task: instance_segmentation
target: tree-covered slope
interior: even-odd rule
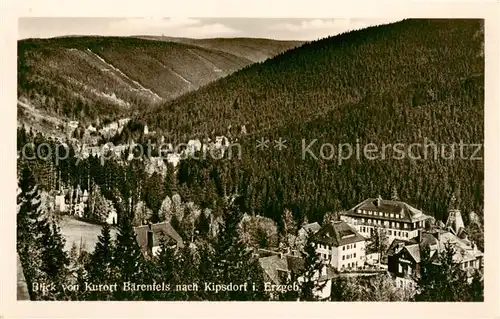
[[[230,124],[236,131],[240,125],[246,125],[247,132],[256,132],[292,122],[300,123],[346,104],[356,103],[369,96],[376,98],[379,94],[389,95],[404,90],[412,91],[411,101],[417,103],[421,99],[425,99],[430,90],[436,90],[473,74],[482,74],[484,66],[481,48],[483,38],[480,20],[407,20],[397,23],[364,29],[309,43],[281,54],[262,63],[252,65],[201,89],[146,112],[144,120],[158,130],[171,134],[204,134],[213,130],[225,132]]]
[[[65,37],[49,39],[26,39],[18,42],[18,96],[32,105],[59,115],[77,119],[94,118],[98,116],[114,115],[153,104],[170,100],[229,74],[253,62],[250,59],[223,51],[202,47],[195,44],[154,41],[132,38],[108,37]],[[280,52],[286,48],[281,45],[276,45],[277,50],[269,53]],[[251,43],[256,47],[260,44]],[[247,41],[242,38],[241,43]]]
[[[195,45],[209,49],[217,50],[225,52],[256,62],[261,62],[287,50],[301,45],[304,42],[298,41],[287,41],[267,39],[257,38],[216,38],[200,39],[182,38],[159,36],[138,36],[138,38],[160,41],[175,42]]]
[[[483,144],[484,118],[484,63],[482,53],[483,36],[481,22],[477,20],[406,20],[398,23],[361,30],[307,44],[263,63],[249,67],[193,93],[155,109],[145,120],[157,130],[170,133],[167,138],[182,140],[189,137],[210,135],[212,131],[225,134],[227,126],[232,125],[232,136],[239,136],[242,147],[242,158],[214,162],[210,165],[196,160],[189,161],[179,178],[191,187],[202,185],[203,189],[215,189],[241,193],[243,209],[280,220],[285,206],[292,207],[297,217],[320,220],[326,211],[347,209],[367,198],[379,195],[389,199],[393,186],[399,191],[401,199],[439,219],[445,218],[450,196],[455,192],[461,209],[483,213],[483,150],[474,144]],[[358,143],[362,152],[338,163],[338,143],[348,143],[355,151]],[[372,142],[378,147],[377,159],[370,159],[363,154],[363,147]],[[256,148],[256,141],[261,138],[270,140],[269,148],[262,150]],[[274,149],[274,141],[282,137],[288,147],[281,151]],[[329,146],[323,150],[324,158],[320,157],[320,146],[328,142],[336,148],[333,156]],[[311,148],[314,157],[301,151],[316,139]],[[436,151],[429,145],[426,160],[423,147],[432,142],[436,144]],[[240,134],[239,125],[246,125],[248,134]],[[391,146],[401,142],[402,155]],[[384,145],[391,145],[382,158],[381,150]],[[214,178],[213,167],[224,176]],[[462,157],[459,147],[461,140],[465,145]]]

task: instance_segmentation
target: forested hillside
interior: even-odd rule
[[[253,62],[243,56],[190,44],[115,37],[66,37],[49,39],[26,39],[18,42],[18,97],[27,100],[30,104],[59,116],[77,119],[93,119],[97,116],[113,116],[172,99],[231,73]],[[263,54],[275,54],[287,49],[286,45],[276,41],[276,45],[267,42]],[[259,44],[252,42],[251,55]],[[240,39],[237,43],[244,43],[246,39]],[[271,46],[276,50],[266,50]]]
[[[227,134],[227,127],[232,125],[232,137],[240,135],[240,126],[245,124],[248,135],[241,138],[243,157],[224,164],[231,168],[232,173],[226,173],[226,181],[244,197],[243,206],[252,211],[279,220],[285,206],[293,207],[297,218],[309,217],[320,220],[325,211],[349,208],[364,199],[380,195],[387,198],[393,185],[398,189],[401,199],[440,219],[444,217],[452,192],[457,192],[462,209],[483,212],[483,161],[460,159],[458,149],[454,160],[442,159],[439,145],[437,160],[431,156],[427,160],[403,159],[369,160],[352,158],[339,165],[336,160],[316,160],[308,156],[302,160],[301,142],[319,139],[313,150],[317,155],[320,143],[360,143],[362,148],[366,143],[384,144],[433,142],[447,147],[444,152],[449,158],[451,143],[483,144],[484,87],[483,34],[481,20],[407,20],[398,23],[365,29],[317,41],[284,53],[273,59],[246,68],[197,91],[145,113],[144,120],[158,131],[180,141],[197,136],[202,137],[213,132]],[[204,168],[189,168],[194,176],[179,177],[196,184],[209,179],[210,167],[198,161],[191,161],[190,166],[198,164]],[[262,151],[255,148],[255,141],[262,137],[271,139],[270,149]],[[287,139],[288,149],[281,151],[273,150],[273,139]],[[470,148],[464,152],[470,157],[475,149]],[[476,156],[482,158],[482,148]]]

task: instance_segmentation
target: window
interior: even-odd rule
[[[401,231],[398,231],[398,236],[401,236]]]
[[[356,243],[354,243],[354,248],[356,248]]]
[[[368,214],[371,215],[372,215],[372,211],[368,211]]]
[[[408,237],[410,236],[408,236],[408,232],[407,232],[405,233],[405,237],[409,238]]]
[[[376,216],[378,216],[378,212],[375,211],[374,214]]]
[[[345,260],[345,255],[343,255],[342,258],[342,260]]]
[[[398,269],[399,273],[403,273],[403,268],[401,264],[398,264]]]
[[[392,235],[392,230],[388,230],[388,235]]]
[[[394,218],[394,214],[392,212],[390,215],[391,218]]]
[[[356,253],[354,253],[353,256],[353,258],[356,258]]]
[[[345,246],[342,246],[342,250],[345,250]]]
[[[405,222],[403,225],[405,230],[406,228],[407,230],[408,226]]]

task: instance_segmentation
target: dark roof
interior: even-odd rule
[[[427,219],[429,216],[424,214],[419,210],[404,202],[399,201],[371,198],[369,198],[342,214],[352,216],[374,217],[380,219],[398,221],[416,222]],[[392,217],[388,216],[373,215],[363,214],[359,212],[362,210],[387,213],[392,213],[399,216]]]
[[[148,250],[148,233],[150,226],[153,233],[153,246],[159,246],[163,236],[168,242],[170,241],[180,247],[185,247],[182,239],[180,236],[170,224],[166,222],[162,222],[164,223],[160,223],[149,225],[145,225],[133,228],[136,234],[137,241],[142,251]]]
[[[280,272],[292,272],[297,274],[303,269],[304,265],[304,260],[300,257],[286,254],[279,254],[279,253],[270,256],[259,258],[259,262],[264,272],[271,281],[276,284],[280,284],[282,280],[280,276]]]
[[[287,264],[288,266],[288,270],[292,272],[297,273],[303,269],[304,267],[304,260],[301,258],[297,256],[294,256],[286,255]]]
[[[336,247],[362,241],[365,241],[365,238],[361,235],[358,232],[343,221],[334,221],[324,225],[317,233],[312,236],[313,241],[324,244],[329,245]]]
[[[281,279],[279,275],[279,270],[288,271],[288,266],[287,259],[282,257],[278,255],[271,255],[273,256],[264,257],[259,259],[259,262],[264,272],[271,281],[276,284],[281,284]]]
[[[321,228],[321,226],[316,222],[312,223],[306,224],[301,227],[301,231],[302,230],[307,234],[313,234],[320,230]]]
[[[417,242],[415,239],[405,240],[397,238],[395,238],[391,243],[387,251],[388,253],[388,255],[393,255],[399,252],[401,247],[402,248],[406,246],[406,245],[410,245],[417,244]]]

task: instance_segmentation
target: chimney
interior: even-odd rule
[[[376,201],[376,206],[379,207],[381,206],[381,202],[382,200],[381,195],[379,195]]]

